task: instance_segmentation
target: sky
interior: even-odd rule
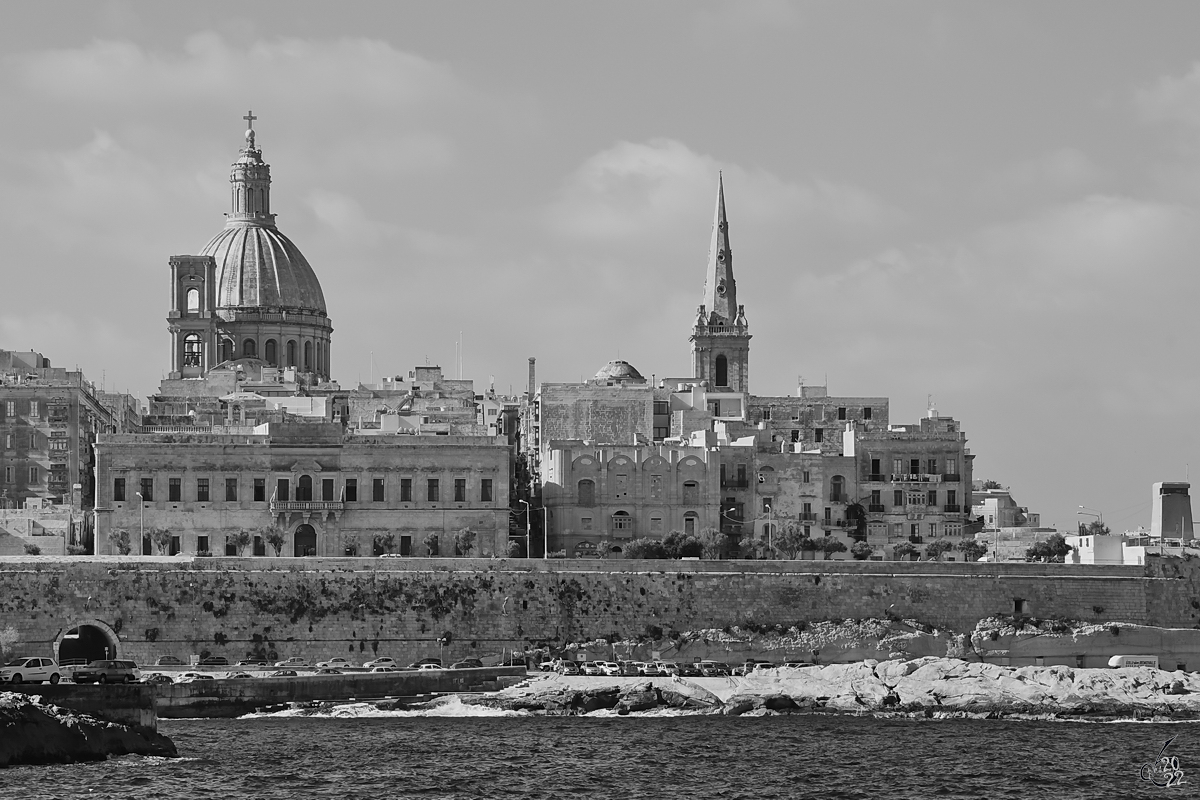
[[[333,327],[332,374],[344,387],[434,363],[461,374],[502,393],[523,391],[530,356],[542,381],[579,381],[619,357],[649,376],[690,375],[690,327],[701,299],[718,173],[723,171],[735,275],[752,334],[750,389],[757,394],[793,394],[800,379],[840,395],[890,396],[893,423],[915,422],[932,404],[963,423],[977,478],[997,480],[1047,523],[1067,529],[1097,513],[1116,531],[1149,524],[1152,482],[1190,478],[1200,377],[1194,366],[1200,253],[1200,4],[1192,2],[629,2],[48,2],[11,4],[0,29],[0,348],[41,351],[56,366],[79,367],[98,385],[146,398],[170,367],[168,257],[195,253],[224,226],[229,174],[252,108],[263,158],[273,166],[272,211],[320,277]]]

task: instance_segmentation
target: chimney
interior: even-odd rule
[[[529,364],[528,383],[528,398],[531,402],[535,395],[535,363],[536,359],[533,356],[528,359]]]

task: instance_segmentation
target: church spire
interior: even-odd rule
[[[733,324],[739,315],[736,296],[736,284],[733,273],[732,251],[729,242],[728,228],[723,189],[723,176],[719,175],[718,192],[704,290],[704,305],[709,311],[711,324]]]
[[[270,213],[270,166],[262,161],[261,150],[256,147],[253,123],[257,118],[251,110],[244,118],[249,125],[245,133],[246,145],[240,151],[239,157],[231,167],[232,212],[228,215],[229,224],[252,224],[274,226],[274,215]]]

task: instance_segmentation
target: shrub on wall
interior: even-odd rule
[[[857,542],[851,546],[850,551],[853,558],[857,560],[867,560],[874,552],[874,547],[865,542]]]
[[[41,555],[41,550],[40,546],[31,543],[27,543],[24,547],[25,553],[28,555],[35,555],[33,556]]]
[[[430,533],[424,538],[423,542],[426,547],[428,556],[432,557],[440,555],[440,545],[438,533]]]
[[[521,558],[524,554],[524,549],[523,544],[515,540],[509,540],[507,548],[507,556],[510,558]]]
[[[668,557],[663,541],[657,539],[643,538],[636,538],[627,543],[624,548],[624,558],[629,559],[664,559]]]
[[[113,547],[116,548],[120,555],[129,555],[132,549],[129,531],[122,528],[117,528],[110,531],[108,535],[109,540]]]
[[[454,540],[456,554],[460,556],[466,557],[470,555],[475,546],[476,534],[467,527],[455,533]]]

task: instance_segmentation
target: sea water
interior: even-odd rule
[[[196,798],[527,798],[553,800],[571,797],[671,800],[686,798],[1018,798],[1193,797],[1200,777],[1200,725],[1190,723],[1070,722],[1039,720],[933,719],[812,714],[731,717],[667,712],[619,717],[611,712],[572,717],[551,717],[480,709],[451,702],[425,712],[380,711],[365,703],[341,706],[319,713],[294,711],[225,720],[163,720],[159,728],[179,746],[179,759],[123,757],[101,763],[0,769],[0,798],[159,798],[177,800]],[[1177,758],[1183,786],[1159,787],[1139,776],[1141,765],[1156,761],[1168,740],[1166,754]]]

